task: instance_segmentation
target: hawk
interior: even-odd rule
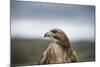
[[[77,62],[78,60],[78,58],[76,52],[71,46],[68,38],[64,32],[60,29],[56,28],[49,30],[46,34],[45,32],[44,38],[47,37],[49,37],[51,40],[51,42],[48,47],[43,54],[43,56],[39,63],[40,64],[49,64],[64,63]]]

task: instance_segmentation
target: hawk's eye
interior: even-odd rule
[[[54,33],[57,33],[57,31],[55,30],[51,31]]]

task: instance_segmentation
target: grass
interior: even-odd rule
[[[28,65],[33,64],[37,65],[39,61],[41,56],[45,50],[47,48],[48,44],[49,41],[40,39],[11,39],[11,64],[18,65]],[[79,57],[79,62],[84,62],[95,61],[95,42],[91,41],[83,41],[85,40],[81,41],[71,42],[71,46],[75,49]]]

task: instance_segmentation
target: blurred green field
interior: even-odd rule
[[[49,42],[49,41],[41,39],[11,39],[11,64],[18,65],[25,65],[36,64],[34,65],[38,64],[39,61],[41,56],[47,47]],[[71,42],[71,46],[75,49],[79,57],[79,62],[84,62],[95,61],[95,42],[91,41],[78,41],[74,42]]]

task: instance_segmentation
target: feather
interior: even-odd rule
[[[40,64],[51,64],[60,63],[64,63],[77,62],[78,61],[78,57],[75,50],[70,46],[70,43],[68,38],[64,32],[60,29],[52,29],[44,35],[46,36],[44,37],[50,37],[52,40],[48,47],[45,51],[41,60],[40,59]]]

